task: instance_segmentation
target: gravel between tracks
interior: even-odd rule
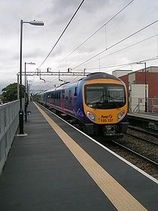
[[[135,138],[129,135],[127,135],[125,134],[123,139],[117,140],[117,142],[125,146],[154,161],[158,163],[158,146],[145,142],[144,141],[139,139],[140,136],[141,137],[150,140],[157,141],[158,143],[158,138],[152,137],[154,136],[144,134],[142,133],[132,131],[131,132],[129,128],[128,132],[136,133],[138,134],[135,134],[138,138]],[[141,169],[155,178],[158,179],[158,169],[155,165],[151,164],[148,163],[150,162],[144,161],[144,159],[138,158],[130,153],[127,153],[122,150],[118,150],[117,153]]]

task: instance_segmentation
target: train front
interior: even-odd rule
[[[128,103],[127,91],[125,86],[123,82],[113,76],[109,78],[107,75],[105,78],[93,78],[95,79],[85,81],[82,92],[84,93],[83,96],[83,103],[84,111],[87,119],[88,118],[91,122],[92,123],[86,125],[86,126],[90,133],[108,136],[122,136],[123,133],[126,132],[128,125],[127,119]]]

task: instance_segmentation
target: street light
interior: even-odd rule
[[[20,103],[19,118],[19,135],[25,135],[24,132],[23,117],[22,99],[22,43],[23,27],[23,23],[28,23],[32,25],[38,26],[42,26],[45,24],[41,21],[34,21],[36,20],[32,21],[25,21],[21,20],[20,25],[20,97],[19,95],[20,99]]]
[[[31,65],[35,65],[35,63],[31,62],[27,63],[26,61],[25,63],[25,122],[27,122],[27,113],[28,99],[28,95],[27,82],[26,70],[26,66],[27,64]]]
[[[147,70],[146,66],[146,62],[138,62],[135,64],[144,64],[144,76],[145,90],[145,112],[147,112],[147,84],[146,71],[147,73],[146,68]]]
[[[19,100],[19,73],[17,73],[17,100]]]

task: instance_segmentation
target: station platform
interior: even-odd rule
[[[151,131],[156,132],[158,131],[158,113],[153,113],[145,112],[141,113],[137,112],[131,112],[133,113],[128,113],[128,120],[130,125],[133,126],[137,126],[141,128],[153,130]]]
[[[117,210],[122,211],[142,211],[146,210],[157,211],[158,207],[158,181],[123,159],[102,145],[65,122],[36,103],[30,102],[28,110],[32,111],[24,125],[24,130],[27,136],[16,136],[3,171],[0,177],[0,210],[5,211],[67,211],[113,211]]]
[[[158,113],[154,113],[144,112],[138,113],[140,112],[132,112],[128,113],[129,118],[131,115],[131,117],[135,117],[149,120],[158,121]]]

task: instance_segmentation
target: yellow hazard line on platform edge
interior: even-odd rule
[[[147,211],[147,209],[141,204],[124,188],[108,173],[86,152],[66,133],[41,109],[36,103],[34,103],[43,116],[54,130],[76,158],[87,172],[90,176],[95,182],[116,208],[119,211]]]

